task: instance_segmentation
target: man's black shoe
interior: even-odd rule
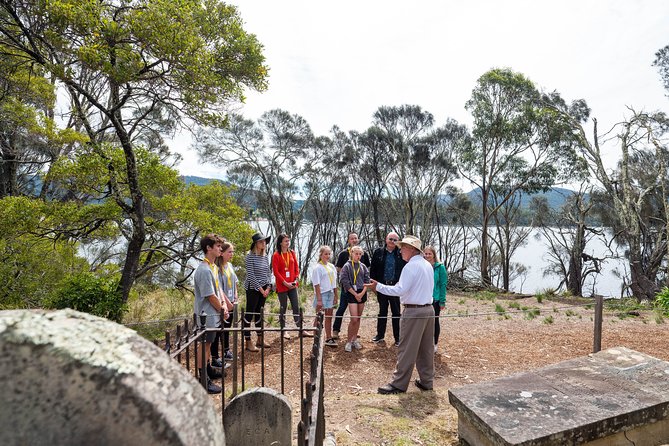
[[[383,342],[384,340],[384,338],[379,336],[380,335],[377,335],[372,338],[372,342],[376,343]]]
[[[415,386],[421,390],[422,391],[429,391],[433,389],[431,388],[429,388],[424,385],[417,379],[414,382]]]
[[[384,385],[378,388],[378,393],[381,394],[393,394],[404,393],[406,392],[393,386],[389,384]]]
[[[222,371],[221,369],[217,367],[213,367],[209,365],[207,365],[207,374],[210,379],[214,379],[221,378],[222,376]]]
[[[207,383],[207,392],[210,394],[217,394],[221,393],[222,389],[221,387],[208,380]]]
[[[223,367],[223,360],[222,362],[221,358],[212,358],[211,363],[212,366],[217,367]]]
[[[394,342],[394,346],[397,347],[399,347],[400,343],[400,341],[398,340]]]

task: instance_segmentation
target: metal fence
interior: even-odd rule
[[[323,313],[317,314],[315,327],[304,327],[304,313],[300,312],[299,323],[296,328],[287,328],[283,317],[279,319],[279,327],[264,327],[264,314],[260,314],[260,327],[243,327],[240,322],[244,319],[244,312],[239,312],[236,304],[232,316],[231,327],[201,329],[197,326],[205,326],[206,316],[193,316],[193,320],[185,319],[172,330],[165,332],[164,350],[197,378],[206,389],[207,383],[205,340],[207,332],[219,332],[222,338],[227,333],[230,338],[229,343],[233,356],[229,367],[223,371],[224,375],[221,379],[221,418],[223,422],[226,402],[248,387],[246,383],[259,381],[260,386],[273,388],[285,395],[288,390],[295,390],[296,382],[287,382],[286,340],[284,335],[289,332],[298,334],[299,352],[298,356],[301,418],[297,427],[298,445],[322,445],[325,435],[323,355],[325,338],[323,331]],[[274,370],[268,376],[266,368],[267,350],[261,342],[258,347],[261,351],[252,353],[247,351],[247,342],[254,342],[247,337],[256,331],[265,341],[267,333],[279,333],[279,371],[278,376]],[[310,371],[308,382],[304,383],[305,332],[313,332],[313,341],[311,348],[307,347]],[[201,368],[196,367],[198,354],[201,359]],[[195,323],[200,317],[200,324]],[[270,377],[272,382],[268,383]]]

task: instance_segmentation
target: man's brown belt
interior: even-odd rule
[[[404,304],[404,307],[407,308],[417,308],[426,307],[431,305],[433,304],[429,303],[427,304],[419,304],[421,305],[413,304]]]

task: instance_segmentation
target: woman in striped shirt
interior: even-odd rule
[[[243,328],[248,328],[252,322],[255,323],[256,328],[260,327],[263,321],[261,316],[265,302],[271,290],[271,282],[270,269],[266,250],[267,244],[271,237],[266,237],[259,233],[255,233],[252,238],[252,242],[250,250],[245,259],[246,275],[244,286],[246,293],[246,304],[243,322]],[[257,330],[258,339],[255,345],[251,343],[251,333],[245,331],[244,335],[247,341],[246,346],[247,350],[255,352],[259,350],[258,347],[270,347],[270,345],[264,342],[262,332]]]

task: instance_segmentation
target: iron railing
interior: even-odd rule
[[[239,312],[236,304],[233,310],[231,327],[211,328],[202,329],[197,326],[205,326],[206,316],[193,316],[193,320],[185,319],[171,331],[166,331],[164,349],[171,357],[180,363],[200,381],[206,389],[207,383],[205,333],[213,331],[221,333],[221,337],[227,332],[230,337],[230,349],[233,354],[231,364],[221,381],[221,418],[223,422],[226,403],[247,387],[247,382],[259,378],[261,387],[267,387],[266,372],[267,351],[261,342],[259,346],[260,354],[247,352],[246,348],[249,341],[246,335],[257,331],[265,341],[267,333],[279,333],[279,359],[280,367],[278,376],[272,370],[273,385],[277,386],[276,390],[286,395],[286,344],[284,333],[297,333],[299,341],[299,353],[298,357],[301,417],[297,427],[298,445],[322,445],[325,434],[323,354],[325,338],[323,331],[323,316],[322,312],[317,315],[317,323],[315,327],[304,327],[304,315],[301,309],[297,328],[286,328],[285,317],[279,317],[279,327],[265,327],[262,312],[260,327],[244,327],[239,323],[244,317],[244,312]],[[303,332],[313,332],[313,343],[309,353],[309,381],[305,384],[304,379],[305,349]],[[202,355],[201,368],[195,367],[197,355]],[[259,367],[259,375],[253,372]],[[195,323],[200,317],[200,324]]]

